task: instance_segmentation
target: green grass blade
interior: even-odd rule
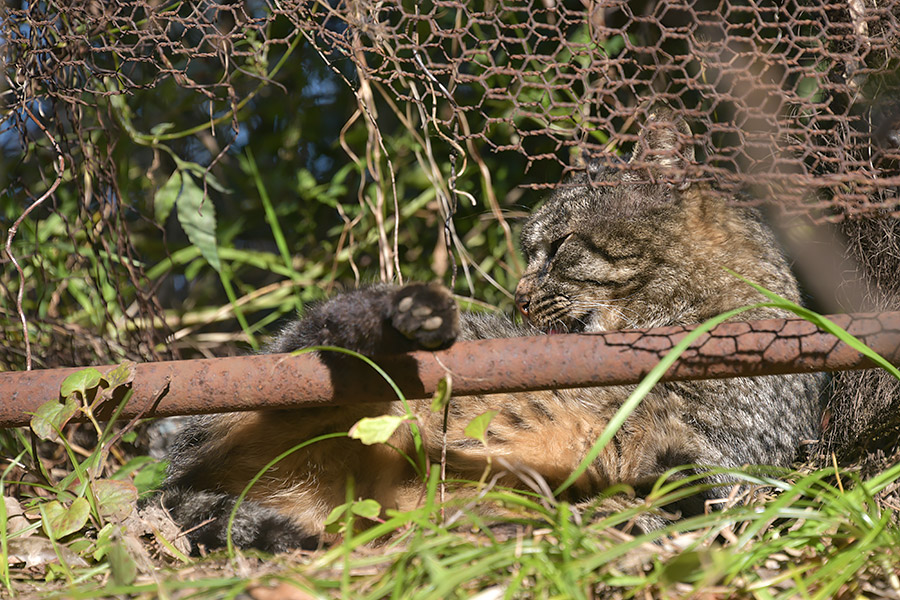
[[[785,309],[810,322],[838,338],[845,343],[863,354],[875,363],[889,372],[896,378],[900,380],[900,371],[882,356],[867,346],[857,338],[826,317],[799,305],[778,295],[730,270],[725,269],[731,274],[746,283],[771,300],[774,307]]]
[[[336,432],[338,433],[325,434],[305,441],[295,445],[281,453],[270,461],[262,468],[257,473],[247,484],[238,496],[230,514],[226,530],[226,549],[229,556],[235,557],[232,535],[233,527],[237,512],[250,490],[258,481],[261,477],[280,461],[299,450],[317,442],[347,436],[346,432]]]
[[[227,263],[223,262],[220,269],[217,270],[222,284],[235,315],[252,348],[256,351],[261,347],[246,318],[235,293],[232,284],[232,273],[231,268]]]
[[[599,455],[623,425],[625,421],[665,373],[687,348],[697,339],[714,327],[741,313],[769,305],[765,303],[761,303],[731,310],[710,319],[699,325],[670,350],[666,355],[644,378],[629,396],[611,419],[598,439],[570,476],[553,492],[557,496],[572,485],[586,470]]]
[[[281,228],[278,216],[270,199],[264,182],[260,175],[253,153],[248,145],[245,152],[248,166],[254,181],[264,209],[266,220],[270,227],[275,241],[287,270],[291,273],[291,277],[299,286],[301,278],[299,274],[293,268],[293,264],[287,241]],[[302,311],[303,305],[299,298],[295,293],[295,303],[297,311]]]

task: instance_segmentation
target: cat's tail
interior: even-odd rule
[[[196,554],[201,548],[212,549],[225,547],[229,519],[237,498],[227,493],[173,486],[165,489],[157,499],[168,512],[172,518],[183,530],[191,545],[192,552]],[[232,543],[238,548],[253,548],[271,553],[275,553],[295,549],[316,549],[319,543],[318,537],[309,535],[288,518],[275,510],[250,500],[245,500],[239,505],[231,531]]]

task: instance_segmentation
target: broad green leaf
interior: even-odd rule
[[[154,218],[159,225],[164,225],[182,190],[182,175],[180,170],[176,170],[170,177],[163,186],[159,188],[154,196]]]
[[[409,418],[405,416],[384,415],[372,418],[365,417],[352,426],[348,434],[350,438],[357,439],[366,445],[370,445],[387,442],[401,423]]]
[[[442,412],[448,404],[452,393],[452,380],[450,374],[448,373],[441,379],[433,396],[431,404],[431,412]]]
[[[97,394],[91,406],[92,409],[105,400],[113,399],[117,392],[122,392],[127,393],[127,388],[124,388],[133,381],[135,373],[135,367],[134,363],[126,360],[111,369],[104,376],[107,385]]]
[[[326,518],[324,522],[325,525],[329,525],[338,522],[344,515],[348,509],[348,504],[345,503],[338,506],[333,509]]]
[[[135,363],[126,360],[112,369],[104,375],[104,379],[108,382],[110,390],[120,386],[125,385],[132,382],[135,374]]]
[[[94,545],[93,541],[85,537],[79,537],[69,542],[67,542],[66,547],[75,554],[82,556]]]
[[[482,444],[486,444],[486,440],[485,436],[490,423],[499,411],[489,410],[474,418],[467,426],[464,431],[464,434],[468,437],[479,440]]]
[[[351,510],[356,515],[369,519],[375,519],[381,514],[381,506],[375,499],[365,499],[352,503]]]
[[[617,35],[609,38],[600,45],[608,56],[614,56],[620,53],[625,47],[625,38],[621,35]]]
[[[129,481],[101,479],[93,482],[92,486],[98,505],[100,515],[106,517],[115,516],[123,518],[130,514],[136,506],[138,495],[136,486]]]
[[[96,388],[100,384],[103,379],[103,375],[95,368],[86,368],[70,375],[62,382],[60,390],[60,395],[65,398],[69,397],[76,391],[81,393],[82,399],[86,398],[88,390]]]
[[[68,397],[63,404],[57,400],[52,400],[45,403],[37,410],[31,420],[31,428],[38,437],[44,440],[54,440],[58,436],[58,432],[79,409],[79,403],[72,397]]]
[[[41,505],[40,510],[42,517],[42,525],[44,530],[51,539],[59,539],[82,529],[87,522],[90,511],[90,506],[87,500],[82,497],[74,500],[70,506],[66,507],[58,501],[52,501]]]
[[[107,559],[109,563],[113,581],[119,586],[129,585],[134,581],[137,575],[137,567],[135,562],[127,550],[122,540],[115,540],[112,543],[107,554]]]
[[[190,175],[185,175],[182,179],[182,186],[176,202],[178,219],[190,242],[199,249],[202,255],[216,271],[221,271],[221,265],[218,254],[216,238],[216,222],[215,209],[211,200],[204,201],[204,195],[202,190],[194,181]]]

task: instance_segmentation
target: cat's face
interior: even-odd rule
[[[516,290],[516,303],[521,313],[535,326],[548,332],[573,332],[617,329],[642,326],[647,312],[645,296],[648,286],[657,286],[665,275],[665,257],[660,255],[670,243],[665,232],[677,217],[667,202],[668,191],[664,185],[641,185],[624,182],[620,173],[606,172],[601,174],[609,185],[592,187],[587,181],[560,188],[528,221],[522,231],[521,246],[527,262],[526,270]]]
[[[694,159],[689,128],[670,111],[652,109],[638,140],[638,152],[628,169],[605,168],[596,163],[555,190],[546,203],[529,218],[522,231],[521,246],[528,264],[516,291],[516,305],[531,325],[548,332],[585,332],[696,323],[730,309],[762,301],[761,296],[724,269],[735,272],[797,302],[799,298],[796,283],[770,231],[749,211],[733,206],[735,199],[705,184],[686,184],[685,167]]]
[[[678,247],[685,219],[683,198],[691,193],[669,177],[693,157],[687,126],[664,109],[658,113],[651,112],[649,121],[640,134],[637,159],[647,167],[643,171],[605,168],[596,163],[555,190],[543,206],[532,215],[522,230],[521,247],[527,261],[526,270],[516,290],[516,305],[531,324],[547,332],[569,332],[594,331],[649,326],[671,289],[675,287],[679,261],[688,260],[689,249]]]

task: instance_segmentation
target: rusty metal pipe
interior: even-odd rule
[[[656,329],[470,341],[458,343],[448,350],[381,357],[376,361],[389,373],[408,399],[429,397],[445,374],[451,373],[454,396],[546,389],[631,384],[640,381],[691,327],[665,327]],[[367,364],[345,357],[327,363],[314,354],[296,355],[278,354],[137,364],[132,397],[119,418],[130,418],[143,412],[148,417],[262,409],[279,409],[397,399],[388,385]],[[682,380],[868,368],[874,366],[861,354],[803,319],[774,319],[722,324],[695,341],[666,374],[663,380]],[[0,373],[0,427],[27,425],[31,413],[47,400],[57,398],[62,380],[79,368]],[[840,315],[829,317],[893,363],[900,364],[900,311],[875,314]],[[114,407],[109,401],[98,414],[109,415]]]

